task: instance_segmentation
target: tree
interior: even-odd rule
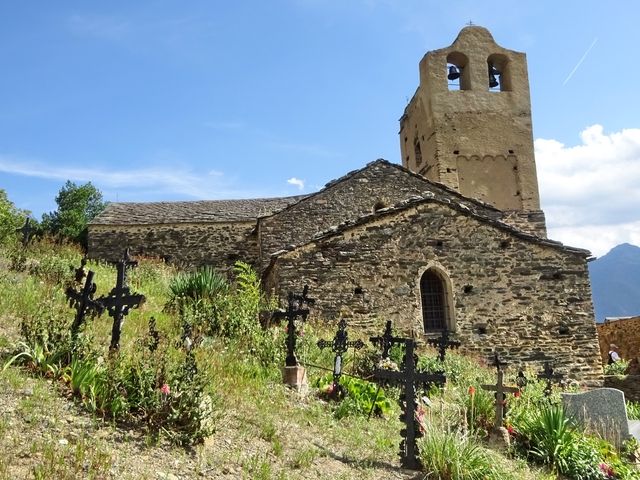
[[[26,215],[27,217],[30,212],[16,208],[14,204],[9,200],[5,190],[0,189],[0,244],[4,244],[10,238],[16,234],[16,229],[20,228],[24,223]]]
[[[56,211],[43,215],[42,223],[44,230],[56,236],[61,239],[66,238],[87,247],[87,224],[105,208],[106,204],[103,200],[102,193],[89,182],[80,186],[68,180],[58,193],[55,200],[58,206]]]

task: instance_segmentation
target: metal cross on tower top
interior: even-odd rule
[[[502,427],[503,423],[504,411],[506,402],[505,397],[505,393],[514,393],[519,391],[519,389],[515,387],[511,387],[503,385],[503,377],[504,373],[501,369],[497,369],[497,381],[495,385],[482,385],[481,387],[485,390],[496,392],[495,405],[495,415],[494,430],[497,430]]]
[[[126,268],[133,264],[128,258],[128,252],[125,252],[125,258],[116,264],[117,274],[116,286],[110,292],[107,296],[100,297],[97,301],[101,303],[113,319],[112,333],[111,340],[110,351],[115,351],[119,350],[119,344],[122,325],[124,316],[126,316],[131,308],[135,308],[142,304],[145,299],[144,295],[138,294],[131,294],[129,287],[126,284]]]
[[[397,337],[393,336],[392,331],[392,323],[389,319],[386,323],[385,331],[382,336],[373,336],[369,338],[370,342],[375,346],[379,346],[382,350],[382,354],[381,355],[383,359],[389,358],[389,353],[392,346],[397,344],[401,344],[405,342],[405,338]]]
[[[404,439],[400,445],[400,454],[402,467],[410,469],[421,470],[421,465],[416,439],[422,436],[416,420],[416,385],[421,383],[428,384],[445,384],[446,378],[442,372],[428,373],[417,371],[417,364],[415,352],[415,343],[413,339],[405,338],[404,342],[406,347],[404,360],[401,371],[397,371],[378,369],[374,369],[374,378],[378,380],[386,380],[404,386],[400,399],[403,410],[401,417],[407,427],[400,432]]]
[[[338,329],[333,340],[328,341],[322,339],[317,342],[318,347],[322,349],[330,347],[335,354],[333,374],[333,387],[334,397],[339,397],[343,393],[340,386],[339,381],[342,374],[342,364],[343,356],[347,351],[349,347],[358,350],[364,347],[366,345],[360,339],[353,341],[348,341],[348,334],[346,330],[347,325],[346,320],[341,319],[338,324]]]
[[[96,285],[93,281],[94,271],[89,271],[86,277],[85,283],[80,293],[71,287],[67,288],[65,293],[69,301],[70,306],[75,308],[77,312],[73,323],[71,327],[71,334],[74,341],[87,313],[101,315],[104,309],[103,305],[92,298],[96,290]]]
[[[439,360],[444,363],[446,353],[446,349],[451,348],[459,348],[461,344],[459,341],[454,340],[450,340],[449,333],[449,329],[443,329],[440,337],[436,338],[428,339],[427,342],[431,345],[438,349],[439,353]]]
[[[273,313],[272,318],[277,319],[287,318],[287,337],[286,341],[287,351],[287,356],[284,364],[289,367],[298,366],[298,361],[295,352],[297,334],[295,321],[298,317],[304,322],[307,318],[310,312],[308,306],[315,304],[315,299],[308,297],[309,286],[305,285],[301,294],[297,295],[292,292],[288,293],[288,305],[286,311],[277,311]]]
[[[550,361],[545,361],[543,371],[537,374],[537,378],[546,380],[546,385],[544,391],[545,396],[549,397],[552,392],[552,383],[562,381],[563,375],[555,372]]]

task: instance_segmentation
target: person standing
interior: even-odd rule
[[[608,353],[609,361],[608,359],[608,364],[610,365],[617,362],[621,360],[621,357],[619,356],[618,349],[617,345],[613,344],[610,344],[610,349]]]

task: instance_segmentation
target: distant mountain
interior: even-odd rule
[[[605,317],[632,316],[640,315],[640,247],[625,243],[615,247],[605,255],[589,263],[589,270],[591,281],[596,318],[597,322],[603,322]]]

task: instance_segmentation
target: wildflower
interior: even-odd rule
[[[164,383],[160,388],[160,392],[164,395],[169,395],[170,393],[170,388],[168,384]]]
[[[607,476],[607,478],[612,478],[616,475],[615,474],[612,467],[607,464],[603,462],[604,463],[600,463],[599,468],[603,474]]]
[[[469,395],[473,396],[474,394],[475,396],[476,390],[474,386],[470,386],[468,390]]]
[[[520,398],[521,396],[521,392],[520,390],[516,390],[518,391],[514,392],[514,397],[516,398]]]
[[[515,430],[513,426],[509,424],[509,425],[506,426],[507,430],[509,434],[509,435],[513,435],[515,432]]]
[[[334,389],[334,383],[332,383],[328,385],[325,391],[325,392],[327,395],[331,395],[333,393]]]

